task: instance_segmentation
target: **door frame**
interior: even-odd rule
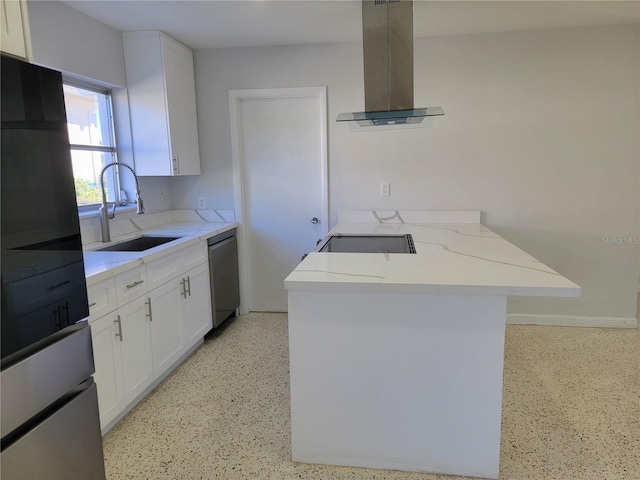
[[[305,87],[229,90],[231,147],[233,170],[234,200],[236,217],[238,224],[239,273],[240,293],[241,303],[238,311],[242,315],[249,313],[248,299],[250,294],[249,289],[248,237],[245,233],[244,222],[247,217],[245,197],[245,160],[242,145],[242,134],[240,105],[243,100],[301,98],[315,98],[319,103],[320,109],[321,176],[320,180],[321,192],[321,206],[320,219],[323,235],[328,233],[329,210],[328,189],[328,160],[327,137],[327,86]]]

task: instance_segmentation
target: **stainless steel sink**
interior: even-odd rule
[[[136,238],[103,248],[98,249],[95,251],[117,251],[140,252],[172,241],[183,237],[172,237],[150,236],[142,236]]]

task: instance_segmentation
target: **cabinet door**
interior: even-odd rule
[[[120,346],[118,318],[117,312],[112,312],[90,323],[93,347],[95,368],[94,379],[97,385],[100,425],[102,429],[121,412],[124,406],[123,400],[122,368]]]
[[[185,333],[185,347],[188,348],[195,344],[202,337],[213,327],[210,294],[209,264],[205,263],[189,271],[186,276],[188,290],[188,295],[182,299],[182,315]]]
[[[145,31],[141,32],[123,32],[124,52],[133,146],[136,173],[140,176],[172,176],[166,107],[164,80],[159,32]]]
[[[167,110],[174,175],[195,175],[200,174],[200,162],[197,125],[193,56],[190,50],[168,37],[162,35],[161,39],[167,103]]]
[[[24,2],[13,0],[0,0],[0,45],[2,51],[8,53],[24,58],[28,58],[24,25],[23,24],[23,15],[25,14],[26,6]]]
[[[200,175],[200,168],[193,61],[192,51],[159,31],[123,32],[123,38],[133,146],[137,175],[142,176]]]
[[[131,401],[145,390],[153,381],[153,370],[151,348],[151,337],[148,313],[148,297],[142,297],[118,309],[122,331],[121,348],[124,394],[127,403]]]
[[[182,288],[181,278],[177,278],[151,291],[149,295],[151,310],[151,339],[154,373],[156,377],[168,369],[178,358],[182,352],[183,340],[183,334],[181,324],[180,299]]]

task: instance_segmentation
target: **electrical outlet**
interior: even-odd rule
[[[198,197],[198,209],[205,209],[206,207],[205,197]]]
[[[380,196],[390,196],[390,186],[389,182],[382,182],[380,185]]]
[[[164,196],[164,189],[163,185],[159,184],[157,189],[159,198]]]

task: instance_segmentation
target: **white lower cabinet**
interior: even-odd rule
[[[181,306],[185,337],[187,344],[191,344],[204,336],[212,327],[212,314],[210,292],[209,265],[206,263],[187,272],[188,295],[183,296]]]
[[[125,399],[127,403],[133,400],[144,391],[153,382],[154,374],[151,352],[151,337],[148,314],[148,298],[143,297],[118,308],[118,312],[122,329],[121,349],[123,372],[123,380],[125,395]]]
[[[183,350],[183,332],[180,308],[181,304],[180,299],[181,283],[179,277],[155,289],[149,293],[149,300],[151,311],[150,323],[153,369],[157,376],[161,374],[179,358]]]
[[[120,348],[118,316],[117,312],[114,311],[96,320],[91,322],[91,331],[93,347],[95,368],[94,379],[97,385],[100,420],[101,426],[107,425],[124,409],[124,393],[122,379],[123,374]]]
[[[94,377],[97,384],[101,426],[104,433],[121,416],[179,363],[180,359],[195,346],[212,327],[209,268],[206,256],[202,257],[203,262],[193,268],[194,253],[199,249],[188,248],[183,252],[174,253],[172,262],[182,266],[182,271],[176,269],[175,276],[161,283],[162,262],[154,261],[146,267],[140,266],[88,287],[89,298],[93,306],[89,320],[91,325],[96,372]],[[115,297],[113,291],[117,292],[117,304],[107,300]],[[147,291],[148,284],[155,287]],[[109,308],[113,310],[104,315]]]

